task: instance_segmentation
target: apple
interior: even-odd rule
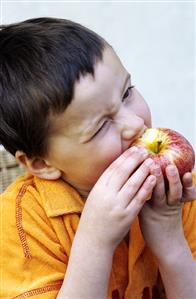
[[[194,151],[191,145],[187,139],[179,133],[173,130],[166,128],[150,128],[145,130],[143,134],[132,144],[138,147],[142,147],[148,150],[149,155],[148,157],[153,159],[156,164],[160,165],[163,173],[164,177],[166,177],[165,173],[165,169],[167,165],[171,164],[175,164],[177,167],[181,178],[187,172],[191,172],[194,166],[195,162],[195,156]]]

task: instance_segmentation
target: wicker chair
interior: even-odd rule
[[[0,193],[1,193],[5,190],[8,185],[14,181],[17,176],[25,172],[25,169],[17,162],[15,158],[2,147],[0,149]]]

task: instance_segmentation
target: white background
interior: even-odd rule
[[[196,146],[196,138],[195,134],[196,128],[195,79],[195,26],[195,5],[193,1],[98,1],[28,1],[5,1],[1,0],[1,23],[7,24],[31,18],[47,16],[53,17],[66,18],[80,23],[95,31],[101,35],[113,46],[124,65],[131,74],[133,78],[133,83],[142,94],[147,101],[151,108],[154,127],[168,127],[176,130],[184,135],[191,142],[194,147]]]

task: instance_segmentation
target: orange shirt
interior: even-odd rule
[[[29,298],[35,296],[36,299],[55,299],[63,281],[70,253],[72,243],[84,204],[78,193],[71,187],[61,180],[53,181],[42,180],[30,175],[20,176],[12,185],[11,184],[1,196],[0,203],[0,210],[1,216],[0,225],[1,229],[0,260],[1,271],[0,280],[0,298],[5,299],[17,298],[18,299]],[[138,217],[131,227],[130,234],[131,241],[129,247],[124,240],[120,243],[115,252],[109,285],[108,299],[151,299],[154,292],[154,298],[158,299],[158,294],[161,290],[160,278],[157,266],[153,256],[150,250],[145,244],[139,226]],[[194,202],[185,204],[183,210],[183,222],[185,235],[195,258],[196,258],[196,201]]]

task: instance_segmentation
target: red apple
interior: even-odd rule
[[[177,167],[181,178],[186,172],[191,172],[194,166],[195,162],[195,156],[194,151],[191,145],[186,138],[179,133],[173,130],[165,128],[149,128],[151,129],[146,129],[142,136],[131,145],[135,145],[138,147],[143,147],[148,150],[149,154],[149,158],[153,159],[155,163],[160,165],[164,176],[165,176],[165,170],[166,166],[170,164],[175,164]]]

